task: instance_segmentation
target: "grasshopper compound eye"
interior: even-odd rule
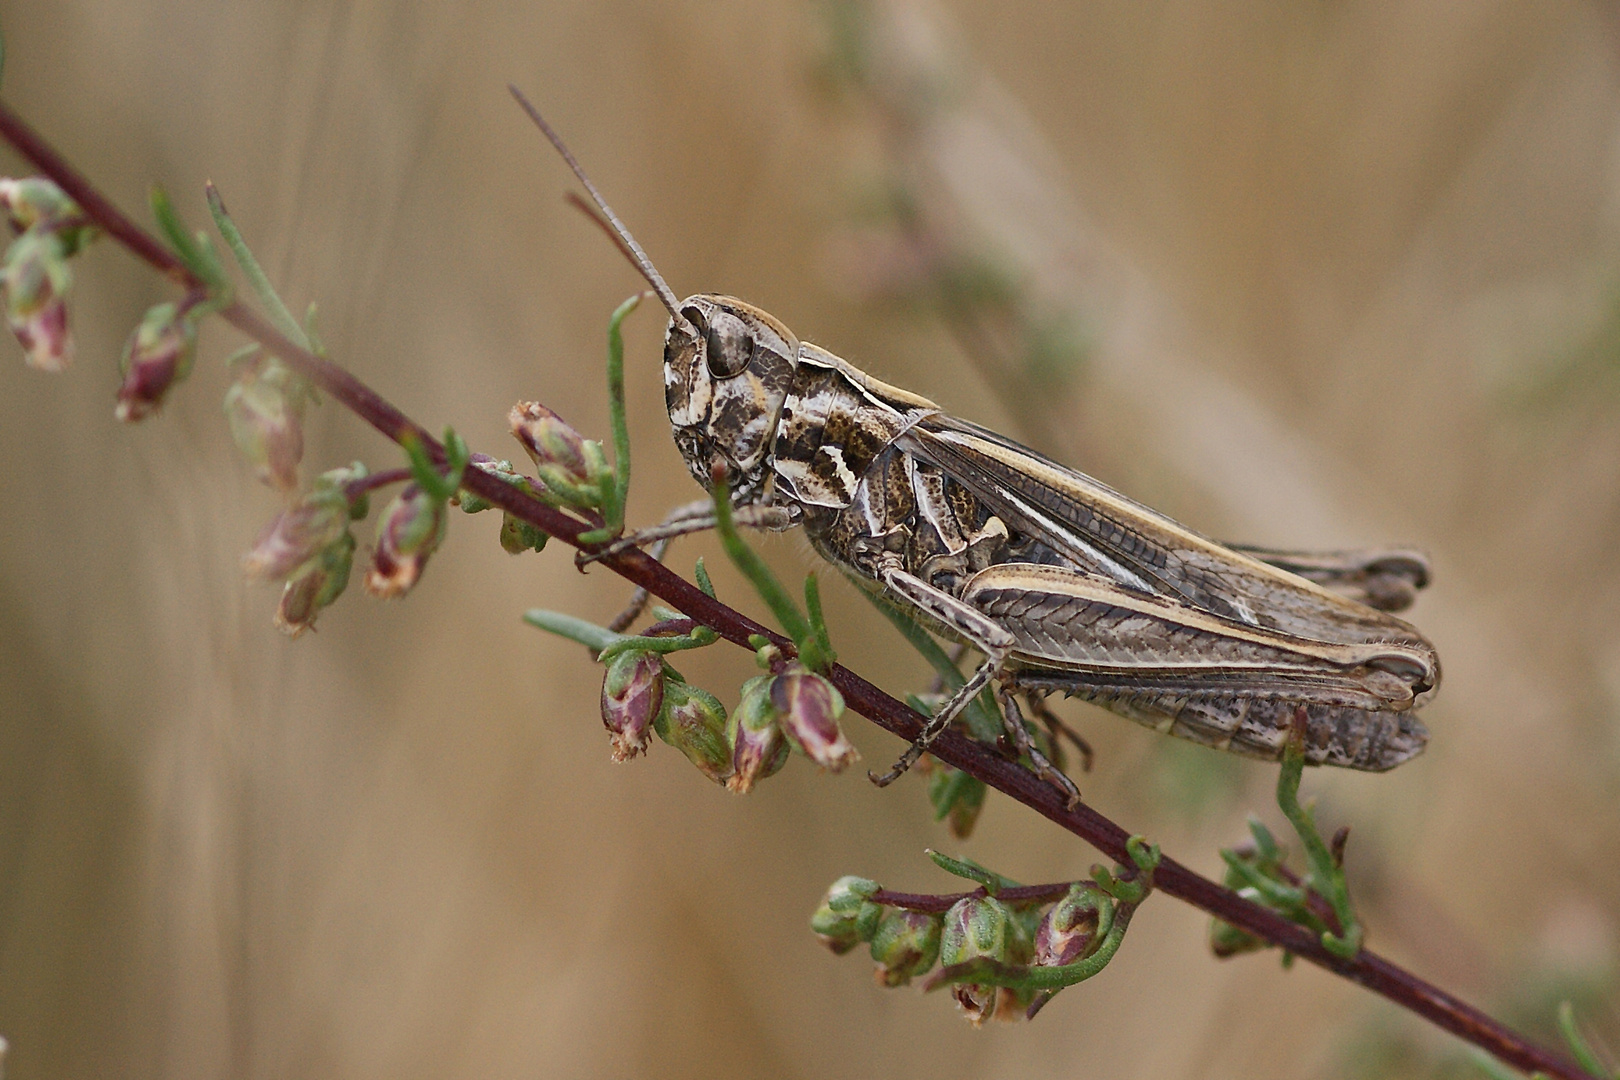
[[[717,378],[732,378],[746,369],[755,357],[758,347],[757,342],[742,319],[724,310],[714,312],[705,334],[707,366],[711,375]]]

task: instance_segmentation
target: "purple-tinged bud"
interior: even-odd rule
[[[27,363],[38,370],[60,372],[71,362],[73,347],[65,299],[71,285],[72,276],[60,237],[30,231],[16,240],[8,248],[0,274],[0,288],[4,289],[7,324],[25,349]]]
[[[315,487],[271,522],[244,559],[244,569],[251,576],[269,580],[288,579],[347,536],[351,514],[349,501],[340,485],[317,483]]]
[[[348,585],[356,543],[351,533],[346,532],[339,541],[330,545],[287,582],[274,618],[275,626],[291,638],[313,627],[318,613],[336,601]]]
[[[789,755],[789,747],[779,723],[779,716],[772,702],[770,686],[773,680],[772,676],[758,676],[749,680],[743,685],[741,698],[728,723],[728,738],[732,745],[733,774],[727,781],[728,790],[742,794],[748,793],[756,782],[775,774],[784,766]]]
[[[783,731],[790,743],[817,764],[833,772],[838,772],[859,758],[858,752],[845,738],[837,721],[845,709],[841,693],[825,678],[794,664],[787,672],[772,679],[770,689],[771,704],[778,714]]]
[[[698,769],[717,783],[724,783],[732,773],[732,752],[727,737],[727,718],[725,709],[711,694],[689,684],[666,680],[662,707],[654,723],[654,730],[662,740],[683,752]]]
[[[611,736],[613,761],[623,762],[645,751],[649,740],[648,732],[663,705],[665,681],[662,658],[658,654],[638,650],[619,653],[607,664],[601,696],[601,711],[604,724]]]
[[[892,988],[908,984],[912,978],[924,974],[934,966],[940,954],[942,919],[941,915],[894,908],[883,917],[871,939],[871,956],[877,963],[875,978],[880,986]]]
[[[118,393],[115,417],[122,422],[139,421],[152,413],[163,401],[170,389],[189,374],[195,355],[197,333],[195,321],[178,304],[168,302],[151,307],[126,344],[121,363],[123,381]]]
[[[223,405],[233,440],[263,482],[280,491],[289,492],[298,488],[298,467],[303,454],[303,417],[310,393],[308,383],[277,358],[269,357],[248,366],[225,394]]]
[[[600,444],[586,439],[547,407],[536,402],[519,402],[508,414],[512,432],[534,461],[540,482],[560,496],[579,502],[597,497],[595,486],[606,465]]]
[[[970,896],[958,901],[946,912],[941,934],[940,963],[948,968],[984,957],[1003,963],[1015,962],[1012,955],[1017,935],[1013,913],[1002,903],[991,897]],[[956,983],[952,985],[953,995],[969,1021],[976,1027],[993,1015],[997,1015],[1001,988],[990,984]]]
[[[53,182],[41,176],[21,179],[0,178],[0,210],[5,213],[13,230],[19,234],[31,230],[38,234],[49,234],[60,239],[65,257],[77,253],[98,231],[81,212],[79,207]]]
[[[869,899],[881,889],[877,882],[854,876],[845,876],[834,882],[810,920],[810,928],[835,955],[843,955],[861,944],[872,940],[886,909]]]
[[[443,540],[447,527],[447,506],[413,484],[409,484],[393,499],[378,520],[371,566],[364,580],[365,591],[379,598],[396,598],[405,595],[418,581],[427,561]]]
[[[41,308],[24,319],[11,322],[10,327],[25,351],[27,363],[36,369],[52,373],[64,370],[72,361],[74,349],[66,304],[60,297],[55,297]]]
[[[1100,943],[1097,936],[1103,906],[1113,906],[1113,900],[1093,883],[1087,882],[1071,886],[1069,893],[1049,910],[1041,921],[1034,938],[1034,964],[1040,966],[1063,966],[1078,962],[1091,954]]]

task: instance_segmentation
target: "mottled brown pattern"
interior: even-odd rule
[[[1222,547],[1092,480],[996,435],[882,388],[842,361],[806,343],[776,431],[773,453],[779,496],[806,505],[805,529],[819,554],[876,589],[890,572],[900,571],[989,617],[1017,642],[1001,677],[1012,686],[1075,694],[1167,733],[1249,756],[1277,757],[1294,705],[1309,713],[1311,761],[1370,770],[1385,770],[1421,751],[1427,731],[1407,714],[1433,693],[1440,672],[1432,647],[1408,624],[1250,556]],[[1392,573],[1412,589],[1427,570],[1408,558],[1361,563],[1323,556],[1310,563],[1313,571],[1355,597]],[[936,632],[961,639],[974,635],[900,596],[887,596]],[[1032,568],[1023,574],[990,573],[1022,564]]]
[[[776,470],[785,493],[801,502],[832,507],[848,506],[855,497],[857,485],[879,455],[904,427],[905,416],[871,396],[835,369],[801,360],[792,392],[784,404],[773,450]]]
[[[771,315],[732,297],[696,294],[681,303],[681,312],[691,325],[690,331],[671,318],[667,331],[664,368],[666,405],[676,442],[694,478],[708,487],[712,463],[717,459],[726,465],[734,499],[741,504],[762,499],[771,481],[770,452],[782,406],[792,387],[799,346],[796,337]],[[719,336],[706,333],[712,324],[720,319],[738,328],[736,333]]]

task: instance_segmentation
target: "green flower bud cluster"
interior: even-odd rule
[[[1148,894],[1159,857],[1158,849],[1133,836],[1127,845],[1136,868],[1132,878],[1096,865],[1091,879],[1055,886],[1023,887],[972,862],[929,853],[939,867],[980,884],[975,892],[953,896],[920,896],[886,893],[874,880],[847,876],[834,883],[810,920],[811,929],[830,950],[841,955],[869,943],[879,985],[896,988],[924,975],[923,990],[948,988],[967,1020],[977,1027],[990,1018],[1011,1021],[1033,1017],[1060,989],[1096,975],[1116,954],[1135,909]]]
[[[322,473],[309,490],[271,522],[244,559],[244,570],[252,577],[285,582],[275,621],[278,627],[294,638],[312,626],[319,612],[336,601],[348,584],[356,543],[349,524],[366,516],[369,501],[364,495],[350,496],[349,485],[365,479],[368,470],[357,461],[351,466]]]
[[[776,673],[755,677],[744,684],[738,706],[730,715],[713,695],[689,684],[663,659],[663,654],[713,642],[713,632],[699,626],[686,636],[620,639],[601,652],[606,668],[602,693],[602,718],[612,740],[614,761],[624,761],[646,750],[648,729],[685,754],[706,776],[738,793],[748,793],[757,782],[779,772],[793,749],[830,771],[839,771],[859,757],[837,723],[845,707],[841,696],[829,681],[794,662],[780,662]]]
[[[56,184],[44,178],[0,179],[0,210],[6,217],[14,237],[0,264],[0,290],[4,295],[6,322],[25,350],[28,365],[50,372],[63,370],[72,359],[73,347],[66,304],[73,277],[68,260],[82,250],[98,233],[76,205]]]
[[[232,438],[261,481],[280,492],[292,492],[299,487],[298,468],[304,452],[303,423],[305,411],[314,394],[310,384],[277,357],[260,355],[255,349],[241,365],[237,378],[224,397],[223,406]]]

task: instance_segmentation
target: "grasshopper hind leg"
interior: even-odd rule
[[[904,571],[892,568],[881,575],[885,585],[906,603],[956,634],[984,655],[984,661],[954,694],[935,711],[922,731],[888,773],[870,777],[877,786],[886,786],[905,773],[967,707],[971,701],[1005,669],[1015,640],[1007,630],[966,603]],[[1039,776],[1058,787],[1064,793],[1071,807],[1079,802],[1079,791],[1031,742],[1016,703],[1003,691],[999,692],[1005,728],[1015,748],[1029,758]]]
[[[1037,774],[1063,791],[1067,799],[1068,808],[1072,809],[1081,802],[1081,794],[1070,778],[1054,765],[1031,740],[1023,715],[1012,692],[1006,686],[997,686],[996,696],[1001,705],[1004,727],[1010,740],[1020,755],[1028,758]]]
[[[1025,690],[1022,695],[1032,715],[1044,725],[1052,738],[1054,745],[1060,744],[1065,739],[1073,745],[1081,756],[1081,771],[1087,773],[1092,771],[1095,754],[1089,742],[1054,713],[1046,703],[1044,696],[1041,692]]]

